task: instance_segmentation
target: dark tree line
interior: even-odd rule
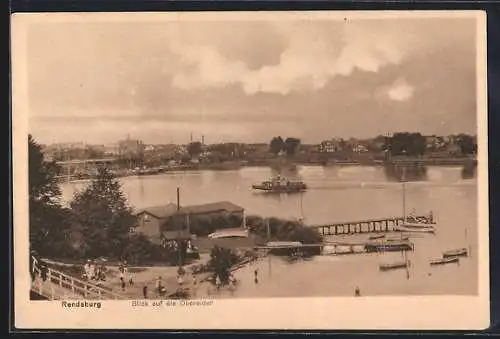
[[[295,155],[299,149],[301,143],[300,139],[293,137],[289,137],[284,139],[280,136],[276,137],[273,137],[269,144],[270,152],[276,155],[283,151],[289,156]]]
[[[386,137],[385,149],[389,151],[392,156],[422,156],[428,151],[428,147],[426,137],[419,133],[399,132],[401,133],[396,133],[391,137]],[[456,136],[451,136],[454,144],[458,146],[459,152],[463,155],[473,155],[477,153],[477,142],[474,137],[466,134],[460,134]],[[441,141],[439,145],[445,145],[442,137],[436,137],[436,139]],[[435,150],[433,144],[430,149]]]
[[[463,155],[470,155],[477,154],[477,142],[474,137],[471,136],[466,134],[460,134],[455,138],[457,139],[457,143]]]
[[[392,137],[388,139],[387,149],[389,150],[391,155],[398,156],[398,155],[415,156],[421,156],[425,154],[427,147],[426,141],[425,137],[418,133],[413,133],[403,132],[401,133],[395,133]]]

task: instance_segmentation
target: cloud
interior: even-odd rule
[[[389,89],[387,92],[388,97],[392,100],[395,101],[407,101],[412,98],[415,90],[414,87],[409,84],[404,80],[400,79],[398,79]]]
[[[378,72],[382,66],[399,64],[418,45],[412,35],[413,27],[394,29],[393,25],[376,25],[364,22],[345,24],[323,22],[315,25],[298,22],[274,27],[289,39],[287,46],[282,52],[277,63],[273,65],[265,65],[258,69],[250,69],[246,63],[239,60],[233,60],[222,55],[215,46],[207,44],[201,45],[190,45],[177,38],[176,43],[171,45],[171,50],[183,60],[183,66],[174,75],[172,86],[186,90],[210,87],[222,87],[239,83],[247,94],[254,94],[258,92],[285,94],[296,91],[316,90],[324,87],[329,80],[339,75],[349,76],[355,69],[367,72]]]

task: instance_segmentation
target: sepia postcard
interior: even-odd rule
[[[391,329],[410,330],[483,329],[489,327],[489,293],[486,68],[486,17],[479,11],[321,11],[313,12],[59,13],[17,14],[12,16],[12,58],[14,293],[15,328],[22,329],[171,329],[370,330]]]

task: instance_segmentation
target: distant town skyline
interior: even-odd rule
[[[191,135],[198,141],[204,134],[206,143],[232,142],[265,143],[275,136],[296,137],[311,144],[335,137],[368,138],[395,132],[419,132],[427,135],[476,134],[476,21],[472,18],[443,18],[372,19],[292,22],[286,21],[120,22],[41,23],[30,27],[28,38],[29,131],[37,141],[45,144],[80,141],[90,144],[109,144],[130,136],[149,144],[188,143]]]

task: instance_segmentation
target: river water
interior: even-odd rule
[[[353,295],[356,286],[360,288],[362,295],[376,295],[477,294],[478,285],[477,234],[477,179],[462,180],[460,167],[428,167],[426,180],[406,183],[406,203],[408,212],[413,210],[418,214],[425,214],[432,210],[437,223],[437,233],[433,235],[416,235],[410,239],[415,243],[415,251],[407,254],[412,266],[408,273],[404,270],[380,272],[378,264],[402,260],[402,253],[369,254],[336,256],[320,256],[308,261],[302,261],[290,264],[277,257],[264,260],[237,272],[240,285],[231,295],[235,297],[266,297],[323,296]],[[140,208],[176,202],[176,188],[180,187],[181,205],[200,204],[219,201],[230,201],[245,208],[247,214],[288,218],[304,217],[307,224],[327,223],[399,216],[403,214],[403,191],[400,183],[388,180],[382,167],[347,166],[339,167],[299,166],[291,175],[299,177],[308,184],[309,188],[306,193],[294,195],[271,195],[252,192],[250,184],[268,179],[273,173],[270,168],[245,168],[233,171],[191,171],[170,173],[161,175],[122,178],[122,188],[133,208]],[[469,248],[470,257],[460,259],[460,263],[431,267],[428,261],[441,257],[442,251],[463,247]],[[74,192],[85,187],[86,182],[62,183],[63,199],[70,200]],[[255,284],[253,279],[254,269],[258,269],[259,283]],[[353,240],[367,239],[368,235],[349,236]]]

